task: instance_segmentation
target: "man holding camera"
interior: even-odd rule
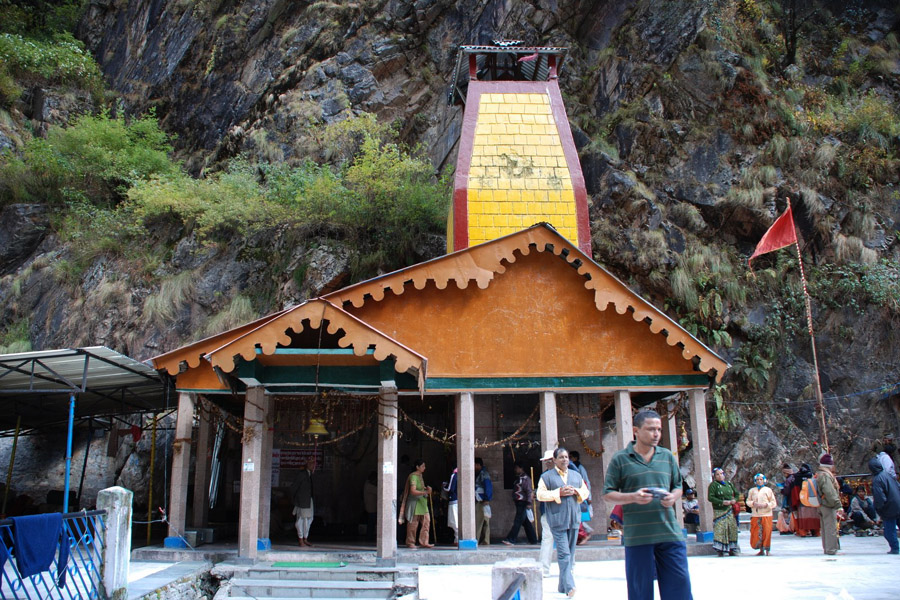
[[[660,415],[654,411],[644,410],[635,415],[633,421],[634,441],[613,456],[606,474],[603,498],[612,505],[623,505],[626,580],[629,600],[653,600],[653,577],[647,575],[655,572],[661,600],[692,600],[691,585],[688,571],[686,547],[681,525],[677,520],[674,505],[682,497],[682,477],[676,459],[668,449],[658,446],[662,432]]]

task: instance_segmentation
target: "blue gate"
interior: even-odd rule
[[[67,533],[69,546],[68,560],[65,565],[65,581],[61,581],[59,570],[60,552],[56,553],[48,570],[26,577],[21,577],[17,562],[13,519],[0,520],[0,561],[3,565],[0,574],[0,599],[25,599],[34,600],[55,599],[72,600],[105,599],[101,577],[104,535],[103,509],[64,514],[62,520],[63,531]]]

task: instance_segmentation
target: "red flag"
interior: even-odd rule
[[[524,56],[518,59],[517,62],[529,62],[534,60],[538,58],[539,54],[537,51],[530,55]]]
[[[792,208],[789,204],[786,210],[773,224],[764,235],[758,244],[753,254],[748,260],[748,264],[757,256],[780,249],[798,242],[792,215]]]

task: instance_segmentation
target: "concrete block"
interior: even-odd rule
[[[711,543],[713,540],[713,532],[709,531],[698,531],[696,534],[696,541],[699,543]]]
[[[133,492],[117,486],[100,491],[97,500],[97,508],[106,511],[104,539],[103,544],[103,561],[101,569],[101,575],[106,596],[114,600],[127,599],[128,581],[128,573],[130,566],[132,506]]]
[[[202,541],[202,543],[212,543],[215,539],[215,532],[214,528],[197,528],[196,530],[198,534],[198,541]]]
[[[191,547],[196,547],[202,543],[202,538],[198,534],[197,530],[185,530],[184,534],[184,538],[187,544]]]
[[[491,598],[495,600],[500,597],[510,584],[514,582],[519,575],[524,576],[524,580],[520,585],[520,600],[542,600],[542,573],[540,563],[532,559],[510,559],[494,564],[492,570],[492,589]]]

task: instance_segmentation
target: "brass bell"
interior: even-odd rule
[[[303,431],[304,435],[311,435],[315,436],[324,435],[329,435],[329,431],[326,429],[324,420],[317,418],[311,418],[308,426],[304,432]]]

